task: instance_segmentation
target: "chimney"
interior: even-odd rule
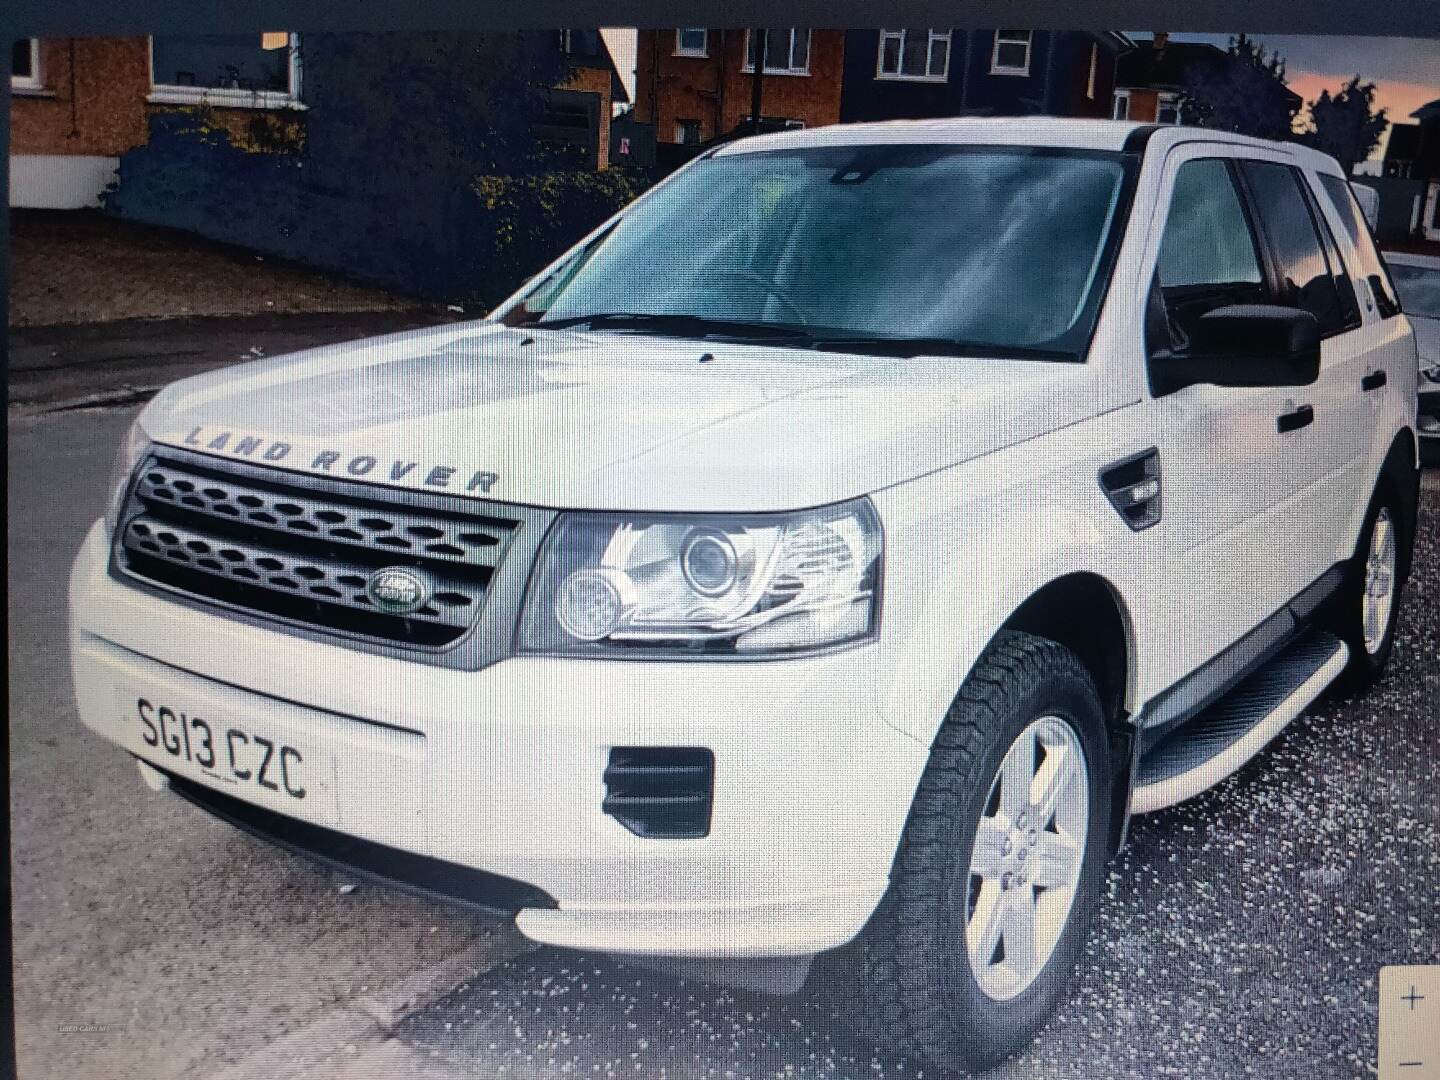
[[[1169,32],[1154,32],[1152,44],[1152,48],[1157,51],[1163,50],[1168,41]]]

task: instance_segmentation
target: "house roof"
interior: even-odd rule
[[[1421,124],[1396,123],[1391,126],[1385,153],[1385,160],[1414,160],[1418,155],[1421,142]]]
[[[1118,88],[1145,88],[1178,89],[1185,85],[1187,73],[1195,66],[1218,64],[1226,54],[1212,44],[1200,42],[1181,42],[1167,41],[1157,48],[1152,39],[1138,42],[1133,49],[1118,58],[1116,70],[1116,84]]]
[[[1440,98],[1436,99],[1421,106],[1411,113],[1410,116],[1422,122],[1440,120]]]
[[[571,29],[571,55],[577,66],[608,71],[610,75],[612,103],[628,103],[630,99],[608,46],[599,30],[591,28]]]
[[[1132,51],[1122,54],[1116,61],[1116,89],[1150,89],[1183,90],[1187,84],[1187,76],[1198,68],[1219,66],[1229,54],[1210,43],[1165,41],[1157,48],[1152,38],[1138,43]],[[1297,108],[1303,103],[1303,97],[1286,87],[1284,92]]]

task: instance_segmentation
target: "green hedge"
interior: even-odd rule
[[[474,298],[495,304],[524,279],[537,272],[648,187],[648,180],[619,167],[600,171],[559,171],[514,175],[490,175],[475,177],[474,191],[486,213],[490,228],[490,248],[484,259],[492,269],[489,280],[510,285],[496,295]]]

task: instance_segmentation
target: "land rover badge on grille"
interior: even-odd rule
[[[377,608],[387,613],[399,615],[407,614],[422,608],[432,597],[433,587],[427,578],[407,567],[388,567],[377,570],[368,577],[365,588],[366,595]]]

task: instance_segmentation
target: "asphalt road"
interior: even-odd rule
[[[204,1077],[316,1022],[356,995],[423,969],[501,928],[378,887],[342,892],[343,880],[237,833],[176,800],[149,794],[126,757],[79,725],[71,700],[64,639],[64,577],[84,529],[97,513],[112,453],[134,409],[11,416],[9,518],[12,845],[17,1036],[21,1077]],[[1074,996],[1027,1054],[992,1074],[997,1077],[1347,1077],[1373,1074],[1378,967],[1387,963],[1440,963],[1440,514],[1440,488],[1432,474],[1424,500],[1423,533],[1390,675],[1367,700],[1321,702],[1243,771],[1200,799],[1139,821],[1115,865]],[[445,1077],[911,1077],[922,1070],[851,1038],[858,1024],[840,963],[797,998],[777,1000],[689,983],[598,958],[545,949],[504,962],[403,1020],[379,1056],[356,1053],[354,1073]],[[108,1032],[59,1032],[71,1023],[118,1025]]]
[[[65,631],[65,591],[69,565],[86,528],[98,516],[110,461],[135,409],[10,419],[9,549],[12,873],[18,1073],[22,1080],[84,1077],[159,1080],[210,1075],[357,996],[402,978],[499,929],[441,907],[366,887],[342,894],[343,879],[253,840],[175,798],[149,793],[130,758],[80,725],[72,702]],[[117,1025],[124,1030],[61,1032],[63,1024]]]

